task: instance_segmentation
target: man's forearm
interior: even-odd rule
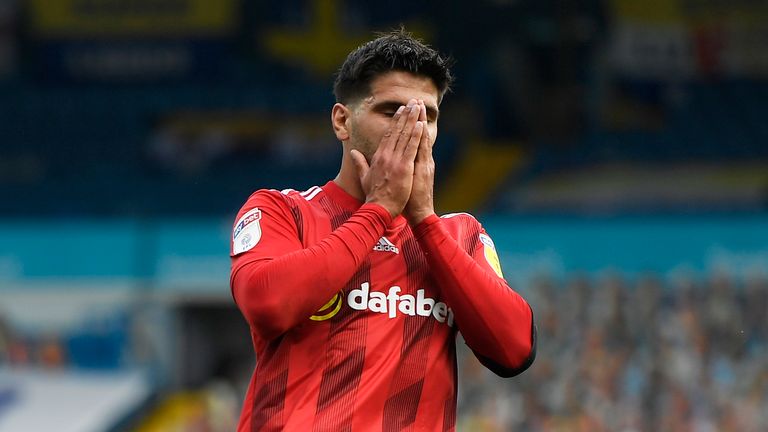
[[[415,228],[414,232],[430,266],[430,272],[437,282],[443,297],[453,310],[457,324],[468,345],[479,355],[487,358],[502,367],[514,369],[524,364],[533,350],[532,313],[528,303],[502,279],[478,264],[443,227],[440,218],[436,216],[430,216]]]
[[[309,317],[335,295],[354,274],[391,221],[391,215],[382,207],[375,204],[365,204],[329,236],[313,246],[270,259],[254,261],[243,266],[231,278],[232,289],[238,306],[256,331],[268,340],[278,336]]]

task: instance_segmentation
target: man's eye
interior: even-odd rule
[[[389,117],[393,117],[396,113],[396,111],[388,111],[384,112],[384,116],[385,115]]]

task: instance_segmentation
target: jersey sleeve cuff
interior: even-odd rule
[[[382,225],[385,228],[389,226],[392,223],[393,219],[390,213],[382,206],[378,204],[372,203],[364,203],[357,211],[367,214],[372,214]]]
[[[441,221],[440,217],[435,214],[431,214],[433,215],[428,216],[422,221],[413,229],[414,235],[418,240],[429,235],[441,226]]]

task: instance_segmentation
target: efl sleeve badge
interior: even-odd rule
[[[500,261],[497,253],[495,249],[495,246],[492,240],[488,235],[481,233],[479,236],[480,241],[483,243],[484,253],[485,258],[488,263],[499,277],[503,277]]]
[[[243,215],[237,222],[234,227],[233,236],[233,254],[236,255],[248,251],[258,244],[261,238],[261,234],[260,221],[262,214],[258,208],[254,208]]]

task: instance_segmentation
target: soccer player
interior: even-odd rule
[[[519,374],[534,361],[536,340],[532,312],[527,302],[504,281],[492,240],[473,216],[462,212],[438,217],[433,210],[434,163],[431,151],[436,138],[440,103],[452,80],[445,58],[402,30],[384,35],[352,51],[341,67],[333,87],[337,102],[331,112],[332,127],[344,150],[336,179],[301,192],[292,190],[259,190],[250,196],[236,217],[231,243],[231,287],[235,301],[250,327],[257,363],[244,401],[238,431],[386,431],[411,430],[450,431],[455,429],[457,382],[455,341],[458,331],[483,365],[504,378]]]

